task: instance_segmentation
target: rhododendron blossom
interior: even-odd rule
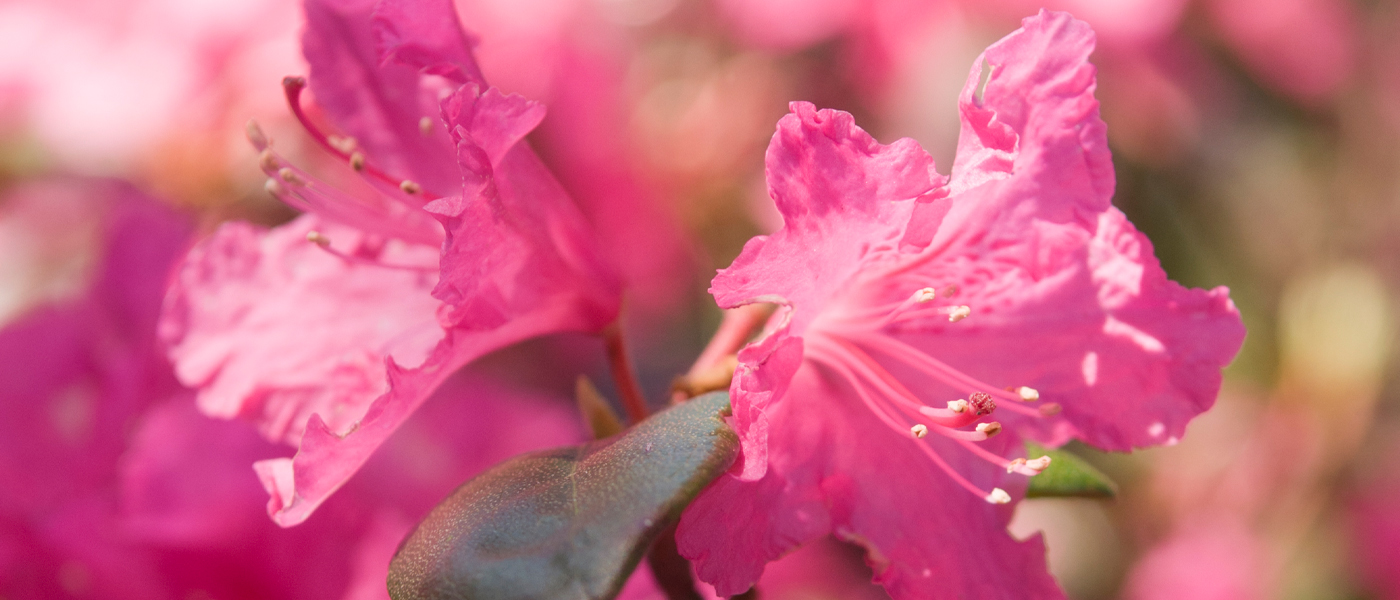
[[[163,327],[181,382],[198,389],[201,410],[214,417],[251,419],[267,437],[300,446],[296,458],[259,461],[257,470],[271,496],[269,511],[282,526],[298,524],[350,477],[447,376],[474,358],[527,338],[560,331],[598,332],[615,320],[620,299],[616,278],[600,258],[592,233],[569,197],[522,139],[544,118],[543,106],[487,86],[472,56],[470,38],[459,26],[449,1],[308,0],[304,50],[311,67],[309,87],[340,133],[325,133],[302,108],[301,94],[308,81],[293,77],[284,82],[291,107],[313,138],[363,176],[375,193],[343,192],[284,160],[254,125],[248,136],[259,147],[270,193],[308,214],[267,232],[239,223],[226,225],[190,254],[168,301]]]
[[[723,308],[765,301],[781,307],[766,337],[742,350],[731,391],[743,457],[685,512],[678,535],[679,548],[721,595],[743,592],[759,577],[765,563],[828,533],[865,546],[879,582],[895,597],[1061,597],[1047,572],[1041,540],[1016,541],[1004,531],[1014,502],[1049,459],[1023,456],[1023,437],[1054,446],[1075,438],[1111,451],[1176,442],[1190,419],[1214,403],[1222,368],[1237,352],[1245,331],[1226,289],[1190,290],[1167,279],[1146,240],[1110,202],[1115,178],[1094,92],[1093,31],[1067,14],[1043,11],[978,57],[959,101],[963,128],[951,177],[938,174],[928,153],[908,139],[881,146],[845,113],[796,102],[780,122],[767,154],[768,191],[785,219],[781,231],[752,239],[738,258],[714,279],[711,291]]]

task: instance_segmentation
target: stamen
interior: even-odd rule
[[[964,399],[960,399],[948,402],[947,406],[950,411],[957,413],[962,413],[968,410],[969,406],[968,402]]]
[[[878,323],[875,328],[881,329],[893,322],[899,317],[904,315],[917,307],[917,305],[928,303],[936,298],[936,291],[930,287],[926,287],[915,291],[912,295],[886,314]]]
[[[990,435],[980,429],[973,431],[968,431],[941,427],[932,430],[946,437],[963,442],[980,442],[988,439]]]
[[[999,389],[971,377],[923,352],[887,335],[858,333],[855,339],[868,347],[876,349],[892,359],[900,361],[956,389],[986,390],[990,395],[1013,402],[1001,406],[1007,410],[1029,416],[1043,416],[1036,408],[1020,405],[1020,397],[1004,390]]]
[[[976,431],[985,434],[987,438],[993,437],[1003,429],[999,422],[985,422],[983,423],[979,423],[976,427]]]
[[[278,176],[283,180],[294,185],[305,185],[306,181],[299,176],[294,170],[288,167],[283,167],[277,171]]]
[[[1057,403],[1047,403],[1039,406],[1038,412],[1042,416],[1048,417],[1056,415],[1060,413],[1062,409],[1061,405]]]
[[[421,192],[421,186],[415,182],[408,180],[404,180],[399,184],[399,188],[405,193],[410,194],[417,194]]]
[[[991,493],[987,495],[984,499],[991,504],[1008,504],[1011,500],[1009,494],[1000,488],[994,488]]]
[[[307,240],[328,253],[341,259],[350,264],[358,264],[396,270],[404,270],[422,272],[435,272],[439,270],[438,266],[401,265],[388,263],[346,253],[332,247],[329,238],[316,231],[311,231],[306,235]]]
[[[419,129],[422,135],[427,136],[432,134],[434,124],[432,118],[424,115],[419,121]]]
[[[357,151],[351,154],[349,161],[349,164],[352,169],[357,172],[363,171],[365,167],[365,158],[363,154]]]
[[[948,316],[949,322],[957,322],[962,320],[971,315],[971,310],[969,306],[961,305],[951,309]]]
[[[897,431],[903,428],[877,404],[860,381],[840,362],[822,363],[836,371],[848,380],[865,406],[880,420],[889,427]],[[979,497],[988,498],[995,496],[998,490],[994,489],[992,493],[988,494],[969,481],[954,469],[939,455],[926,444],[916,443],[917,447],[932,461],[958,484]]]
[[[305,77],[289,76],[283,79],[284,94],[293,114],[312,138],[325,149],[336,155],[343,160],[352,160],[349,151],[344,151],[331,142],[330,137],[313,124],[302,108],[300,102],[301,94],[306,85]],[[367,162],[363,166],[362,173],[389,185],[401,187],[403,179],[393,177]],[[439,197],[430,193],[424,192],[423,197],[428,200],[434,200]]]
[[[258,150],[264,150],[271,144],[259,125],[256,120],[250,119],[245,123],[245,134],[250,143]]]
[[[259,155],[259,166],[264,172],[270,175],[276,172],[279,167],[279,162],[274,152],[269,148],[264,148]]]
[[[264,190],[271,195],[280,200],[287,192],[280,182],[272,178],[270,178],[265,181]]]
[[[1022,400],[1029,402],[1033,402],[1039,400],[1040,395],[1036,389],[1025,386],[1021,386],[1015,390]]]
[[[1052,460],[1050,456],[1046,455],[1038,458],[1026,461],[1027,468],[1034,470],[1037,474],[1043,471],[1050,466]]]
[[[976,420],[977,416],[971,413],[961,414],[946,410],[934,408],[926,405],[872,359],[857,347],[836,338],[829,338],[825,336],[812,336],[808,348],[814,359],[849,366],[855,373],[863,376],[904,410],[914,411],[941,426],[951,428],[964,426]]]
[[[922,439],[927,435],[928,431],[928,427],[923,424],[916,424],[909,429],[913,435],[917,438]]]

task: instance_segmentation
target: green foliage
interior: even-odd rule
[[[1026,442],[1027,456],[1033,458],[1045,455],[1052,457],[1050,466],[1038,475],[1031,477],[1026,494],[1026,498],[1055,497],[1074,497],[1107,498],[1117,495],[1117,486],[1110,478],[1078,456],[1062,449],[1047,449],[1032,442]]]
[[[738,437],[721,420],[730,408],[728,394],[718,391],[672,407],[613,437],[584,445],[543,451],[511,458],[464,484],[430,513],[398,550],[389,568],[388,587],[394,600],[456,599],[535,600],[613,599],[652,543],[710,481],[725,471],[738,453]]]

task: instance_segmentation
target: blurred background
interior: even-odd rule
[[[1400,599],[1400,398],[1394,349],[1400,264],[1400,4],[1389,0],[1060,0],[1044,4],[1091,22],[1098,34],[1099,96],[1117,171],[1116,203],[1151,240],[1169,276],[1190,287],[1229,286],[1250,331],[1215,408],[1196,420],[1179,445],[1117,456],[1074,448],[1116,479],[1123,490],[1116,500],[1032,500],[1021,504],[1012,532],[1046,531],[1052,569],[1072,597],[1082,599]],[[1035,0],[456,0],[463,24],[479,37],[478,56],[492,84],[546,103],[550,115],[530,139],[598,228],[631,284],[629,323],[645,383],[654,397],[689,364],[720,318],[705,290],[715,268],[727,266],[748,238],[780,225],[765,191],[761,158],[774,125],[792,99],[845,110],[883,143],[912,136],[933,154],[942,173],[952,162],[959,122],[956,99],[977,54],[1042,6]],[[2,0],[0,4],[0,326],[19,328],[37,313],[95,294],[113,238],[114,193],[150,197],[201,233],[230,218],[276,225],[294,214],[267,195],[243,123],[255,118],[290,160],[326,171],[347,170],[309,141],[286,109],[279,80],[306,72],[299,48],[301,8],[290,0]],[[33,527],[35,508],[13,498],[0,501],[0,597],[107,597],[96,555]],[[858,556],[834,543],[820,548],[820,574],[844,573],[821,560],[847,565],[855,583],[813,583],[798,570],[775,568],[764,598],[880,597],[862,578]],[[131,516],[129,455],[142,449],[132,423],[151,424],[146,408],[134,408],[113,433],[103,465],[83,487]],[[47,394],[36,418],[57,431],[54,444],[83,444],[105,426],[88,395]],[[354,562],[379,560],[344,550],[314,588],[285,597],[357,597]],[[192,584],[182,598],[273,597],[281,571],[221,591]],[[567,373],[555,380],[519,375],[539,396],[569,399],[574,379]],[[16,452],[17,395],[0,408],[12,422],[4,478],[22,478]],[[261,515],[263,498],[249,469],[250,492],[235,509]],[[509,350],[514,356],[570,352],[566,343]],[[207,569],[236,553],[226,548],[194,554]],[[185,568],[162,549],[154,577]],[[343,517],[372,536],[363,513]],[[596,359],[580,357],[580,370],[602,370]],[[479,369],[504,369],[510,358],[496,358]],[[33,566],[38,546],[50,562]]]

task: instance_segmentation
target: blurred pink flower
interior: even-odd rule
[[[0,383],[7,391],[0,412],[0,594],[11,599],[75,597],[100,599],[181,600],[191,598],[384,599],[387,562],[405,533],[451,488],[498,460],[541,447],[579,441],[582,433],[569,403],[508,388],[471,372],[450,380],[363,469],[363,474],[323,508],[319,518],[296,530],[283,530],[264,518],[264,495],[248,463],[275,456],[280,450],[243,424],[211,419],[197,412],[190,391],[179,386],[157,344],[155,326],[169,273],[188,243],[189,220],[121,185],[106,182],[48,183],[49,189],[84,195],[88,209],[102,216],[97,263],[90,285],[75,297],[36,308],[0,332]]]
[[[1357,67],[1360,34],[1359,19],[1351,2],[1344,0],[1295,0],[1273,1],[1249,0],[1212,0],[1206,3],[1207,12],[1222,39],[1263,84],[1306,103],[1319,103],[1333,97],[1349,79]]]
[[[1383,452],[1357,489],[1351,493],[1347,506],[1353,573],[1366,590],[1385,600],[1400,600],[1400,511],[1396,510],[1396,498],[1400,496],[1400,446],[1392,440],[1387,451]]]
[[[350,163],[376,191],[343,192],[280,159],[256,130],[249,135],[264,151],[261,161],[275,196],[311,214],[264,234],[241,224],[228,224],[190,255],[170,296],[162,329],[182,382],[199,390],[199,404],[208,415],[252,419],[270,439],[301,445],[295,458],[260,461],[256,467],[270,495],[269,512],[284,527],[300,523],[351,476],[448,375],[475,358],[523,339],[560,331],[598,332],[617,317],[620,289],[584,218],[523,139],[544,118],[543,106],[487,87],[471,55],[471,42],[446,1],[308,0],[304,48],[311,67],[311,88],[322,108],[347,136],[325,135],[300,109],[301,80],[288,80],[288,98],[314,138]]]
[[[0,330],[0,385],[5,391],[0,407],[0,594],[9,597],[60,597],[66,587],[98,587],[126,597],[150,597],[139,557],[106,551],[121,535],[110,519],[113,466],[124,449],[126,434],[147,407],[180,392],[160,358],[153,331],[169,267],[184,248],[190,228],[187,220],[124,186],[106,182],[48,182],[49,187],[90,196],[86,205],[104,217],[97,239],[99,261],[89,282],[77,296],[37,307]]]
[[[0,125],[33,134],[48,154],[83,172],[120,170],[153,155],[162,142],[227,128],[229,116],[267,108],[277,100],[275,79],[297,63],[284,49],[290,49],[297,24],[290,4],[273,0],[209,0],[197,2],[174,0],[11,0],[0,5],[0,105],[15,122]]]
[[[783,230],[751,240],[737,260],[714,279],[712,291],[722,308],[767,301],[784,306],[769,335],[744,349],[731,391],[744,456],[731,472],[707,489],[682,517],[678,546],[722,595],[748,589],[771,559],[830,532],[866,547],[878,581],[896,598],[940,595],[1061,597],[1046,569],[1040,539],[1018,542],[1005,533],[1011,502],[1045,463],[1020,459],[1022,434],[1050,446],[1076,438],[1113,451],[1175,442],[1189,420],[1213,404],[1223,368],[1239,348],[1245,330],[1225,288],[1192,291],[1166,279],[1148,242],[1110,202],[1115,180],[1094,90],[1093,31],[1066,14],[1042,12],[977,58],[961,97],[962,135],[951,178],[937,174],[931,158],[910,139],[880,146],[845,114],[797,102],[779,124],[767,156],[769,190],[785,221]],[[990,413],[1002,417],[1005,425],[982,421]]]
[[[861,94],[881,98],[890,75],[908,69],[925,53],[930,36],[950,34],[943,27],[967,28],[970,19],[999,25],[1041,8],[1067,11],[1091,24],[1104,42],[1114,46],[1138,46],[1165,38],[1175,29],[1185,9],[1186,0],[908,0],[714,0],[721,15],[740,39],[752,46],[790,52],[839,37],[847,41],[844,60],[852,78],[862,84]]]
[[[1274,597],[1267,590],[1266,581],[1269,570],[1268,550],[1261,539],[1249,530],[1248,526],[1231,516],[1221,515],[1222,519],[1199,518],[1172,535],[1165,543],[1155,546],[1133,569],[1126,584],[1125,595],[1126,600],[1173,600],[1187,598],[1195,600],[1248,600]]]

